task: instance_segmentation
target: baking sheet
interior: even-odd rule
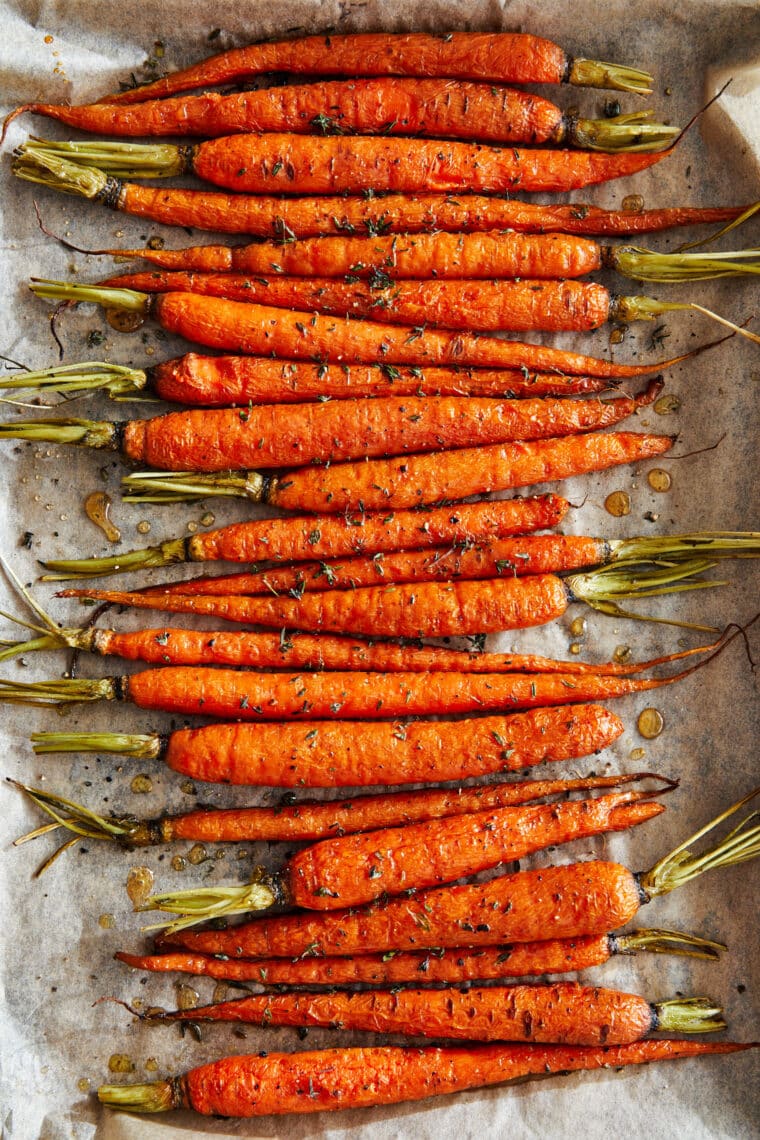
[[[143,1028],[118,1006],[90,1004],[101,995],[170,1006],[177,1000],[173,979],[128,972],[111,961],[114,950],[144,944],[123,887],[129,867],[143,863],[155,872],[157,888],[189,885],[199,874],[217,882],[245,879],[256,862],[282,856],[250,845],[243,860],[233,850],[189,873],[170,870],[171,856],[190,846],[133,854],[82,843],[36,882],[30,877],[53,840],[13,850],[10,840],[41,822],[12,789],[3,787],[0,892],[2,981],[0,1019],[0,1129],[9,1140],[129,1140],[198,1135],[293,1138],[350,1134],[365,1140],[443,1136],[607,1137],[614,1128],[631,1136],[748,1137],[757,1135],[758,1055],[575,1076],[370,1111],[238,1122],[206,1120],[184,1113],[148,1120],[99,1110],[90,1089],[109,1079],[138,1081],[161,1077],[227,1053],[338,1045],[335,1033],[311,1031],[304,1046],[292,1030],[247,1030],[243,1041],[224,1026],[205,1028],[201,1044],[165,1028]],[[650,0],[610,3],[406,1],[218,3],[210,7],[174,0],[105,5],[73,0],[4,0],[0,60],[5,110],[29,99],[84,102],[115,88],[132,72],[144,78],[152,66],[172,68],[253,38],[315,30],[528,30],[561,41],[571,53],[646,65],[658,76],[651,104],[658,115],[682,124],[728,77],[733,84],[668,159],[652,171],[575,197],[611,207],[633,192],[648,206],[748,202],[758,197],[760,150],[760,22],[756,5],[724,0],[664,7]],[[614,536],[711,528],[756,528],[758,347],[736,340],[666,374],[667,390],[683,401],[679,415],[664,420],[645,409],[639,427],[680,432],[677,455],[719,443],[705,454],[660,463],[674,476],[671,492],[659,496],[647,485],[645,466],[567,482],[561,490],[576,504],[565,530]],[[612,750],[567,767],[567,774],[650,768],[683,780],[664,817],[634,833],[581,843],[552,856],[562,861],[602,854],[644,868],[750,787],[756,779],[756,680],[740,641],[717,662],[675,688],[615,703],[627,730]],[[157,233],[179,246],[188,236],[13,181],[8,152],[29,133],[68,137],[48,121],[25,117],[13,123],[1,162],[3,299],[0,352],[34,369],[55,361],[45,307],[24,288],[28,275],[94,280],[109,273],[110,262],[68,252],[40,232],[31,205],[38,201],[46,226],[81,246],[134,245]],[[82,498],[93,489],[111,490],[124,550],[181,533],[204,514],[204,507],[142,509],[118,504],[119,463],[113,458],[47,446],[5,444],[3,448],[2,551],[26,583],[36,578],[38,557],[108,553],[111,549],[82,513]],[[726,1006],[733,1039],[757,1037],[756,867],[709,876],[642,911],[640,925],[669,925],[728,940],[730,951],[718,965],[655,956],[613,960],[587,978],[662,999],[678,992],[713,995]],[[32,756],[27,734],[44,729],[143,731],[168,728],[172,719],[127,708],[91,706],[60,717],[51,709],[2,709],[4,774],[70,795],[99,810],[150,815],[212,800],[221,805],[276,801],[277,791],[197,788],[192,792],[158,764],[108,757]],[[185,345],[160,338],[153,326],[127,338],[112,331],[92,307],[65,321],[67,361],[101,357],[142,366],[184,351]],[[583,351],[630,360],[673,354],[715,336],[715,327],[703,316],[674,314],[658,347],[648,326],[633,326],[620,346],[610,346],[608,330],[586,338]],[[756,612],[758,571],[746,562],[728,568],[728,587],[648,607],[721,626]],[[588,611],[583,656],[604,659],[621,643],[646,656],[700,641],[698,634],[604,618]],[[689,297],[739,321],[758,311],[757,286],[750,281],[650,289],[655,296]],[[550,628],[492,639],[490,646],[567,655],[576,608]],[[61,675],[62,654],[5,664],[1,675],[32,680]],[[151,414],[147,405],[115,405],[100,397],[58,412],[92,418]],[[608,94],[564,88],[544,92],[562,105],[598,115]],[[667,728],[656,741],[643,741],[636,732],[637,713],[648,704],[662,710]],[[50,586],[38,585],[35,594],[64,624],[78,624],[88,612],[52,598]],[[615,520],[603,509],[604,498],[613,489],[629,490],[633,506],[629,517]],[[244,505],[212,503],[217,525],[251,514]],[[135,1066],[132,1076],[112,1078],[107,1065],[113,1053],[125,1053]],[[723,248],[758,245],[759,225],[751,222],[740,236],[723,240]],[[679,232],[643,238],[651,248],[670,249],[690,235]],[[151,776],[153,792],[135,796],[129,786],[136,771]],[[82,675],[104,675],[123,666],[87,660]],[[208,1002],[215,983],[185,978]],[[96,352],[86,345],[92,329],[105,332],[106,342]],[[114,619],[120,628],[159,623],[123,615]],[[19,602],[4,586],[3,608],[19,611]],[[344,1034],[340,1044],[369,1042],[370,1035]],[[141,518],[152,524],[148,539],[135,531]],[[4,419],[36,414],[8,407]],[[640,105],[634,97],[622,97],[624,110]],[[111,929],[98,924],[103,914],[114,915]]]

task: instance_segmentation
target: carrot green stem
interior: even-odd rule
[[[251,881],[238,887],[200,887],[182,891],[166,892],[153,895],[134,908],[138,911],[162,910],[179,915],[177,919],[148,926],[143,930],[164,929],[171,933],[211,919],[267,909],[275,904],[278,896],[267,882],[265,868],[257,868]]]
[[[182,1101],[178,1078],[142,1084],[122,1085],[103,1085],[99,1087],[97,1093],[99,1101],[109,1107],[147,1113],[159,1113],[181,1107]]]
[[[616,563],[641,561],[662,563],[690,560],[698,556],[707,556],[712,560],[726,558],[756,557],[760,555],[760,532],[720,531],[703,531],[675,535],[634,537],[629,539],[611,540],[609,544],[612,551],[611,561]]]
[[[684,841],[647,872],[638,877],[642,889],[650,899],[674,890],[696,878],[706,871],[749,861],[760,854],[760,813],[754,811],[724,838],[698,855],[693,854],[689,847],[707,834],[760,793],[760,788],[756,788],[746,796]]]
[[[124,501],[135,502],[168,503],[184,501],[193,501],[209,497],[242,497],[254,502],[261,502],[265,492],[266,483],[262,475],[255,471],[211,474],[199,474],[192,472],[137,472],[121,478]]]
[[[0,702],[39,705],[63,705],[76,702],[89,702],[117,699],[117,684],[114,678],[100,679],[65,679],[58,681],[26,682],[12,682],[0,678]]]
[[[623,91],[644,95],[652,94],[653,77],[644,71],[616,64],[595,60],[577,58],[572,61],[567,81],[572,85]]]
[[[0,389],[25,389],[61,393],[105,391],[112,397],[126,396],[143,390],[147,383],[147,373],[142,370],[101,362],[84,362],[79,364],[60,366],[38,371],[26,371],[10,378],[0,378]]]
[[[106,421],[95,421],[80,419],[53,419],[44,421],[20,421],[0,424],[0,439],[20,439],[37,442],[49,442],[59,444],[73,444],[94,449],[103,449],[118,450],[119,425]]]
[[[673,142],[680,132],[679,128],[652,121],[653,111],[644,111],[619,115],[606,119],[571,119],[568,134],[576,147],[613,153],[622,152],[644,152],[658,149]]]
[[[119,188],[115,179],[111,178],[101,170],[89,168],[44,152],[38,152],[33,155],[26,153],[15,158],[12,167],[13,174],[20,179],[51,188],[70,195],[92,199],[104,198],[109,201],[117,197]]]
[[[569,575],[565,580],[573,597],[608,615],[649,621],[707,632],[718,632],[714,627],[648,616],[622,609],[614,599],[651,597],[727,585],[724,581],[706,580],[698,576],[715,566],[715,561],[694,558],[668,565],[643,565],[639,562],[622,562],[580,574]]]
[[[66,580],[73,578],[92,577],[147,568],[166,566],[187,561],[186,543],[184,539],[166,540],[159,545],[102,558],[66,560],[55,560],[45,563],[45,568],[54,572],[43,576],[46,581]]]
[[[100,142],[90,140],[63,142],[34,138],[20,147],[16,153],[21,160],[28,156],[35,158],[44,155],[73,160],[80,166],[95,168],[100,172],[123,178],[151,178],[172,177],[184,173],[187,168],[185,156],[189,148],[163,143],[144,144],[113,142]]]
[[[159,734],[78,733],[43,732],[32,734],[30,738],[33,744],[33,750],[37,754],[72,752],[95,753],[106,752],[114,754],[128,755],[140,759],[158,759],[162,751],[162,742]]]
[[[680,282],[688,280],[703,280],[729,276],[760,275],[760,255],[758,250],[727,251],[718,254],[696,253],[659,253],[632,246],[612,247],[608,259],[612,266],[625,276],[641,281],[662,282]]]
[[[653,1006],[657,1020],[657,1031],[695,1034],[713,1032],[726,1028],[726,1023],[723,1019],[723,1009],[708,999],[702,998],[689,998],[685,999],[675,999],[657,1003]]]
[[[105,307],[147,314],[150,306],[150,295],[133,290],[83,285],[43,279],[32,279],[30,286],[31,291],[40,298],[62,301],[73,301],[77,303],[94,303]]]
[[[688,934],[659,928],[636,930],[629,934],[614,936],[615,952],[625,954],[641,950],[653,953],[664,953],[697,958],[714,961],[718,960],[721,952],[727,949],[726,945]]]
[[[722,227],[714,233],[694,242],[682,244],[676,252],[683,253],[687,250],[697,248],[703,245],[708,244],[718,239],[744,223],[747,220],[756,214],[760,208],[760,202],[755,202],[734,219]]]

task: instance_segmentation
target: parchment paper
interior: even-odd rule
[[[129,867],[142,863],[155,871],[157,888],[244,879],[261,859],[276,865],[283,853],[249,846],[179,874],[169,867],[177,848],[136,855],[84,842],[37,882],[31,873],[54,844],[51,838],[14,850],[10,840],[42,822],[11,788],[2,789],[0,1125],[7,1139],[157,1140],[194,1135],[301,1138],[350,1134],[368,1140],[408,1137],[632,1137],[746,1138],[757,1135],[757,1054],[576,1076],[371,1111],[241,1122],[206,1120],[185,1113],[147,1120],[101,1110],[79,1083],[109,1081],[109,1056],[126,1053],[135,1065],[129,1080],[151,1080],[228,1053],[370,1042],[370,1036],[311,1032],[304,1045],[291,1030],[247,1030],[244,1041],[224,1026],[205,1028],[201,1044],[167,1029],[142,1027],[118,1006],[91,1003],[105,994],[169,1007],[177,1003],[173,979],[130,972],[111,962],[114,950],[146,945],[123,888]],[[4,0],[0,48],[5,110],[29,99],[84,102],[113,89],[132,72],[143,78],[148,56],[169,70],[249,39],[310,30],[525,29],[560,41],[571,53],[647,66],[658,76],[651,104],[658,115],[682,124],[729,76],[734,83],[666,162],[630,181],[612,183],[575,198],[615,206],[628,194],[641,194],[646,205],[745,203],[758,198],[760,142],[760,21],[756,4],[727,0],[664,5],[654,0],[560,3],[431,0],[344,3],[289,0],[198,5],[178,0],[133,0],[104,5],[74,0]],[[673,475],[672,491],[657,495],[646,482],[646,466],[569,482],[562,489],[575,504],[565,529],[616,536],[696,529],[755,527],[758,348],[737,339],[667,374],[667,390],[682,399],[681,412],[665,420],[645,409],[639,427],[681,432],[676,455],[719,444],[707,453],[660,463]],[[745,650],[737,640],[721,659],[675,688],[616,702],[627,728],[620,742],[601,756],[567,766],[566,773],[652,768],[682,780],[665,816],[631,835],[572,845],[545,858],[564,861],[604,854],[643,869],[751,787],[756,777],[756,688]],[[13,181],[9,151],[29,133],[69,137],[46,121],[26,117],[14,122],[2,159],[2,353],[35,369],[56,361],[44,306],[25,291],[28,275],[94,281],[110,272],[110,262],[68,252],[38,230],[31,205],[37,199],[47,227],[83,246],[134,245],[159,232],[172,245],[188,244],[188,236]],[[84,495],[98,487],[112,491],[123,550],[178,534],[205,512],[203,507],[141,509],[118,504],[119,462],[105,455],[45,446],[5,444],[3,448],[2,552],[26,583],[37,577],[36,558],[112,551],[81,511]],[[668,925],[727,940],[731,949],[718,966],[666,957],[617,958],[587,978],[659,999],[681,993],[713,995],[725,1005],[734,1039],[757,1037],[756,867],[748,866],[707,877],[643,911],[638,925]],[[274,801],[277,791],[198,787],[192,794],[162,765],[112,757],[33,757],[27,734],[44,729],[145,731],[170,727],[171,719],[125,706],[87,706],[61,719],[50,709],[3,709],[3,774],[65,793],[99,810],[152,815],[206,801],[226,805]],[[65,320],[67,361],[102,358],[141,366],[186,350],[147,325],[138,335],[118,336],[92,307]],[[730,585],[646,608],[721,627],[755,614],[758,576],[754,565],[734,562],[724,575]],[[715,336],[715,326],[698,315],[674,314],[654,345],[650,326],[632,327],[619,347],[608,344],[608,329],[585,339],[583,350],[633,360],[673,354]],[[701,635],[611,619],[588,612],[583,657],[604,659],[623,643],[641,657],[699,642]],[[759,309],[755,283],[725,282],[649,290],[656,296],[687,296],[741,322]],[[567,655],[576,608],[550,628],[492,640],[491,646]],[[32,680],[61,675],[62,654],[5,664],[1,675]],[[149,406],[117,406],[102,398],[78,402],[60,412],[92,418],[152,414]],[[607,94],[564,88],[546,92],[551,99],[599,115]],[[645,742],[636,732],[637,713],[648,704],[661,709],[667,726],[657,741]],[[37,585],[35,594],[63,624],[79,624],[88,611],[53,599],[50,586]],[[631,492],[631,515],[615,520],[602,507],[607,494],[618,487]],[[209,503],[218,525],[251,514],[245,505]],[[696,234],[679,232],[644,238],[640,243],[665,250]],[[120,628],[161,623],[161,615],[108,615]],[[85,660],[80,671],[90,677],[124,670],[122,663]],[[759,225],[751,224],[722,247],[758,245]],[[129,790],[137,772],[149,774],[154,790],[140,797]],[[214,982],[184,978],[210,1001]],[[105,345],[88,349],[87,333],[104,331]],[[645,292],[610,276],[608,284],[622,292]],[[19,602],[7,589],[2,608],[19,611]],[[151,535],[138,535],[135,524],[147,517]],[[98,925],[102,914],[115,916],[112,929]],[[36,414],[7,407],[4,418]],[[622,96],[624,110],[639,106],[636,98]],[[579,337],[556,339],[580,348]]]

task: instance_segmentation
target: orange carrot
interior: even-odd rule
[[[376,78],[271,87],[223,95],[215,93],[147,101],[131,106],[102,103],[79,106],[32,103],[19,107],[5,119],[4,130],[24,111],[45,116],[80,130],[115,136],[218,136],[236,133],[281,132],[328,134],[348,133],[442,137],[510,143],[548,143],[622,151],[630,146],[661,145],[677,134],[677,129],[651,123],[647,114],[591,120],[565,114],[556,105],[536,95],[503,86],[446,79]]]
[[[566,278],[583,276],[599,269],[614,258],[614,247],[603,246],[591,239],[564,234],[528,234],[492,231],[484,233],[425,233],[417,235],[396,235],[323,237],[289,242],[270,242],[233,246],[211,244],[179,249],[120,249],[97,250],[120,258],[135,257],[168,271],[237,274],[271,278],[273,274],[312,278],[368,278],[376,289],[387,280],[420,279]]]
[[[413,397],[342,401],[281,406],[273,404],[240,409],[197,409],[173,412],[152,418],[116,422],[88,420],[29,421],[1,427],[0,438],[27,438],[119,450],[128,460],[161,470],[214,473],[251,465],[264,469],[427,451],[572,435],[616,424],[656,400],[665,383],[655,378],[639,396],[610,398],[498,400],[468,397]]]
[[[586,800],[503,808],[320,841],[291,857],[277,874],[264,880],[261,874],[240,887],[205,888],[153,894],[134,908],[140,911],[163,910],[182,915],[171,924],[175,929],[211,918],[263,910],[282,901],[311,910],[335,910],[343,906],[353,906],[422,887],[466,877],[552,845],[636,826],[664,812],[663,804],[640,801],[642,793],[619,793]]]
[[[205,562],[219,559],[234,562],[295,561],[336,558],[354,554],[371,554],[472,542],[550,528],[557,525],[567,513],[570,503],[553,493],[535,497],[405,511],[298,517],[251,520],[162,544],[141,557],[125,555],[119,558],[119,566],[125,570],[133,566],[168,565],[178,562]]]
[[[630,922],[643,904],[694,879],[704,871],[753,859],[760,851],[760,827],[751,816],[703,854],[694,854],[689,847],[751,799],[756,790],[705,826],[644,873],[634,874],[618,863],[593,861],[505,874],[484,884],[431,889],[403,899],[390,899],[361,910],[311,916],[291,915],[260,919],[227,930],[179,931],[163,934],[158,941],[195,952],[228,955],[232,958],[318,956],[322,954],[342,956],[378,952],[539,941],[549,936],[563,939],[606,933]]]
[[[617,1068],[630,1064],[730,1053],[758,1047],[754,1044],[665,1040],[642,1041],[626,1046],[499,1045],[439,1048],[368,1047],[307,1052],[237,1055],[195,1068],[179,1077],[140,1085],[102,1085],[97,1092],[101,1103],[131,1111],[160,1112],[186,1107],[205,1115],[241,1117],[289,1113],[306,1113],[392,1104],[487,1086],[534,1075],[565,1074],[572,1071]]]
[[[194,780],[227,784],[290,787],[350,787],[451,781],[520,770],[545,762],[560,762],[601,751],[621,735],[623,726],[619,718],[599,705],[576,704],[569,708],[538,707],[527,712],[456,720],[416,721],[315,721],[306,726],[284,722],[216,724],[190,729],[178,729],[164,736],[158,734],[38,733],[33,738],[36,753],[67,751],[108,752],[140,758],[162,759],[170,769]]]
[[[127,676],[26,683],[0,680],[0,700],[24,703],[50,703],[107,700],[126,700],[141,707],[191,715],[258,720],[374,719],[428,715],[514,710],[608,698],[656,689],[680,679],[681,674],[659,679],[638,679],[571,674],[463,674],[440,672],[427,676],[417,673],[261,673],[202,667],[167,666],[134,673]]]
[[[472,79],[498,83],[565,83],[649,93],[650,75],[624,66],[570,57],[562,48],[548,40],[529,34],[456,32],[438,36],[429,33],[322,35],[252,44],[213,56],[185,69],[144,85],[103,98],[101,102],[129,104],[166,96],[197,87],[217,86],[269,72],[283,71],[298,74],[363,76],[392,75]]]
[[[19,784],[15,785],[56,822],[81,838],[80,826],[88,824],[88,839],[100,838],[130,849],[186,840],[209,842],[312,841],[462,815],[535,802],[549,797],[602,788],[614,788],[651,777],[663,781],[662,793],[673,789],[674,783],[646,772],[623,776],[591,776],[585,779],[531,781],[444,790],[427,790],[363,796],[334,801],[304,801],[268,807],[218,809],[211,808],[141,820],[133,816],[119,817],[112,815],[107,820],[79,804],[42,789]],[[16,846],[39,833],[35,832],[14,842]]]
[[[318,137],[284,133],[230,135],[183,145],[81,142],[69,143],[36,139],[21,146],[19,163],[34,162],[40,153],[109,172],[117,178],[173,177],[190,172],[213,186],[245,193],[310,195],[373,192],[564,192],[632,175],[653,166],[671,154],[673,147],[653,153],[639,152],[607,153],[585,150],[552,150],[504,147],[458,141],[396,138],[383,136]]]
[[[98,303],[105,306],[152,315],[167,330],[207,346],[230,351],[295,359],[392,365],[458,365],[493,368],[523,368],[608,378],[628,378],[647,374],[680,362],[690,354],[649,365],[623,365],[545,346],[443,330],[415,329],[361,320],[341,320],[328,316],[187,293],[146,294],[128,290],[110,290],[95,286],[80,286],[57,282],[32,282],[30,288],[38,296],[50,299]]]
[[[647,297],[648,309],[637,318],[636,299],[614,295],[599,283],[569,280],[547,281],[527,278],[516,281],[446,280],[393,281],[381,276],[382,288],[364,282],[350,283],[324,278],[253,278],[240,274],[151,271],[114,276],[99,283],[108,288],[126,288],[147,293],[181,291],[239,301],[405,325],[492,332],[509,331],[591,331],[611,320],[649,319],[659,303]]]
[[[583,986],[575,982],[560,982],[549,985],[530,984],[490,987],[471,987],[466,990],[415,989],[309,994],[256,995],[186,1010],[161,1012],[150,1017],[158,1021],[238,1022],[278,1026],[337,1026],[341,1029],[487,1042],[514,1040],[571,1045],[623,1045],[639,1041],[654,1031],[709,1032],[725,1028],[721,1009],[708,999],[690,998],[651,1003],[635,994],[598,987]]]
[[[199,406],[221,406],[281,403],[291,404],[317,400],[391,396],[484,396],[513,398],[588,394],[616,387],[617,380],[525,371],[460,368],[400,368],[390,365],[333,365],[246,356],[207,356],[191,353],[143,370],[101,362],[89,362],[0,377],[0,389],[26,389],[72,394],[82,391],[103,391],[123,399],[147,389],[163,400]]]
[[[593,577],[593,573],[574,579],[572,588],[554,574],[537,574],[522,578],[406,583],[304,593],[300,597],[280,596],[222,596],[147,594],[85,588],[63,590],[57,596],[89,598],[136,608],[195,614],[258,625],[392,637],[429,637],[470,636],[542,625],[563,615],[571,602],[587,600],[593,603],[614,597],[615,592],[597,591]],[[630,587],[635,577],[641,589],[648,572],[629,573],[622,571]]]
[[[182,972],[234,982],[253,982],[263,986],[348,985],[356,983],[387,985],[421,981],[451,983],[576,972],[606,963],[612,956],[650,950],[657,953],[672,953],[715,960],[723,947],[719,944],[671,931],[654,929],[635,931],[625,935],[606,934],[487,947],[471,950],[459,948],[412,952],[392,951],[381,954],[358,954],[352,957],[316,957],[239,959],[177,951],[151,955],[139,955],[117,952],[114,957],[131,968],[154,972]]]

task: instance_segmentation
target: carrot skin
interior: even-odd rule
[[[498,33],[454,33],[443,38],[426,33],[374,34],[327,36],[318,35],[290,40],[256,43],[219,54],[149,84],[105,97],[100,102],[127,104],[139,103],[199,87],[217,86],[261,74],[280,71],[311,75],[384,76],[414,76],[470,79],[498,83],[560,83],[566,80],[571,61],[563,49],[550,41],[526,34]]]
[[[581,1046],[632,1044],[646,1036],[656,1025],[651,1004],[636,994],[560,981],[551,985],[514,985],[506,987],[472,987],[466,990],[406,989],[396,993],[382,990],[348,993],[258,995],[161,1015],[160,1021],[218,1021],[294,1027],[337,1026],[341,1029],[488,1042],[513,1040]]]
[[[371,673],[278,673],[258,674],[236,670],[196,667],[171,666],[137,672],[118,680],[121,694],[141,708],[223,718],[236,717],[245,720],[271,720],[370,719],[430,715],[530,709],[549,704],[567,704],[646,691],[671,683],[674,678],[659,680],[553,674],[547,676],[523,674],[472,675],[443,672],[429,675],[400,673],[383,675]]]
[[[729,1053],[758,1047],[754,1044],[667,1040],[646,1040],[623,1046],[499,1045],[439,1048],[366,1047],[291,1054],[246,1055],[230,1057],[196,1068],[178,1079],[173,1107],[190,1107],[202,1114],[239,1117],[287,1113],[306,1113],[392,1104],[497,1084],[533,1075],[564,1074],[574,1071],[619,1068],[625,1065]]]
[[[506,537],[554,527],[565,517],[571,504],[553,493],[534,497],[433,508],[425,511],[363,512],[359,515],[277,518],[247,521],[192,536],[187,542],[188,561],[199,562],[222,560],[235,562],[282,561],[300,561],[433,547],[460,542],[474,542],[481,538]]]
[[[406,508],[545,483],[644,460],[667,452],[673,445],[675,436],[647,435],[624,431],[611,433],[587,433],[572,436],[366,461],[362,463],[337,464],[329,468],[302,468],[273,479],[269,486],[267,502],[284,510],[310,510],[325,514],[355,510],[360,502],[367,510]]]
[[[423,330],[411,336],[407,327],[362,320],[348,320],[307,312],[292,311],[188,293],[152,294],[153,313],[163,328],[206,346],[236,353],[335,362],[394,365],[458,365],[494,368],[525,368],[608,378],[636,377],[657,370],[655,365],[623,365],[546,346],[509,341],[446,330]]]
[[[209,615],[224,620],[313,631],[351,632],[359,635],[415,638],[422,637],[468,636],[545,624],[565,613],[570,598],[563,580],[549,573],[514,579],[459,580],[454,582],[430,582],[364,587],[353,590],[331,590],[294,597],[250,596],[205,597],[200,595],[152,595],[86,588],[61,591],[58,596],[85,597],[140,608]]]
[[[536,941],[602,934],[628,923],[636,914],[643,900],[635,876],[620,864],[594,861],[504,874],[484,884],[433,888],[406,898],[389,899],[364,908],[313,915],[299,914],[257,919],[225,930],[183,931],[161,935],[156,943],[208,954],[224,954],[232,958],[319,956],[347,956],[366,953]]]
[[[610,776],[576,780],[544,780],[441,790],[427,790],[355,797],[334,801],[307,801],[270,808],[207,808],[174,816],[163,816],[157,821],[149,821],[153,832],[160,828],[161,843],[181,839],[211,842],[264,841],[310,841],[399,826],[530,803],[551,796],[582,790],[621,786],[621,778]]]
[[[266,405],[245,409],[196,409],[173,412],[149,419],[126,421],[122,431],[122,451],[129,460],[159,469],[210,472],[253,467],[265,469],[425,451],[451,447],[485,446],[509,441],[562,436],[615,425],[652,400],[662,390],[662,381],[654,381],[642,398],[505,400],[451,397],[411,397],[312,403],[285,406]]]
[[[370,237],[345,236],[231,246],[213,244],[179,249],[117,249],[108,251],[120,257],[137,257],[165,270],[264,276],[271,279],[275,262],[278,275],[312,278],[372,278],[381,271],[397,281],[403,279],[543,278],[547,279],[579,277],[602,268],[602,247],[591,239],[564,234],[529,234],[493,231],[473,234],[429,232],[408,238],[382,235]]]
[[[609,556],[609,546],[604,540],[585,536],[551,534],[519,539],[496,540],[488,545],[463,548],[435,548],[431,551],[413,551],[370,557],[353,557],[332,565],[324,562],[308,562],[290,566],[278,566],[245,574],[186,580],[160,587],[148,587],[142,593],[165,595],[246,595],[298,593],[338,589],[349,589],[381,583],[488,578],[504,575],[511,577],[584,568],[606,562]]]
[[[670,154],[670,149],[658,152],[606,154],[601,152],[504,148],[472,143],[435,140],[349,137],[308,137],[275,133],[263,135],[232,135],[195,144],[187,157],[187,169],[210,184],[239,192],[263,194],[333,194],[343,192],[387,191],[408,193],[425,192],[565,192],[638,173],[655,165]]]
[[[411,982],[450,983],[575,972],[600,965],[608,961],[612,953],[610,936],[603,934],[564,940],[548,940],[532,943],[519,943],[509,946],[483,947],[477,950],[457,949],[360,955],[345,958],[335,957],[266,958],[246,960],[230,960],[207,955],[178,952],[139,956],[117,951],[114,957],[134,969],[155,972],[181,972],[231,981],[255,982],[263,986],[342,985],[358,984],[387,985]]]
[[[284,198],[277,196],[247,195],[206,190],[146,186],[140,183],[114,180],[110,184],[112,193],[102,198],[107,204],[128,214],[161,223],[226,233],[241,233],[281,239],[287,231],[299,238],[340,233],[415,233],[437,230],[449,232],[481,232],[496,229],[515,229],[521,232],[550,232],[625,236],[696,224],[722,224],[739,216],[746,207],[699,208],[677,207],[642,211],[608,210],[584,203],[543,205],[467,193],[458,198],[444,194],[390,195],[375,199],[339,196]]]
[[[256,278],[241,274],[149,271],[111,277],[98,284],[150,293],[180,291],[286,308],[420,327],[424,325],[449,329],[492,332],[509,331],[592,331],[608,321],[612,296],[604,286],[589,281],[532,279],[508,280],[403,280],[378,290],[365,282],[351,283],[311,277]]]
[[[291,904],[313,910],[328,910],[362,905],[381,896],[398,895],[408,890],[431,887],[470,876],[551,846],[610,831],[624,830],[655,817],[665,809],[658,803],[631,803],[628,792],[579,801],[502,808],[324,840],[297,853],[286,864],[286,893]]]
[[[494,396],[510,397],[578,395],[603,391],[615,382],[599,378],[562,375],[558,373],[523,373],[518,371],[457,368],[398,369],[384,370],[381,365],[345,367],[247,356],[207,356],[190,353],[148,369],[153,392],[163,400],[199,406],[227,406],[252,403],[300,403],[327,397],[338,399],[389,395]]]
[[[519,143],[561,142],[566,131],[562,111],[545,98],[509,88],[464,81],[453,84],[449,79],[404,79],[374,78],[272,87],[223,95],[215,92],[142,102],[129,106],[101,103],[79,106],[31,104],[26,109],[78,129],[106,135],[158,137],[168,135],[212,137],[236,133],[289,132],[312,134],[346,133],[437,136]]]
[[[519,771],[543,762],[559,762],[601,751],[621,735],[624,727],[618,717],[599,705],[576,704],[569,708],[539,707],[525,712],[445,721],[317,721],[305,726],[287,723],[261,724],[231,723],[176,730],[168,738],[163,755],[167,767],[194,780],[226,784],[290,787],[360,787],[460,780],[485,775]]]

